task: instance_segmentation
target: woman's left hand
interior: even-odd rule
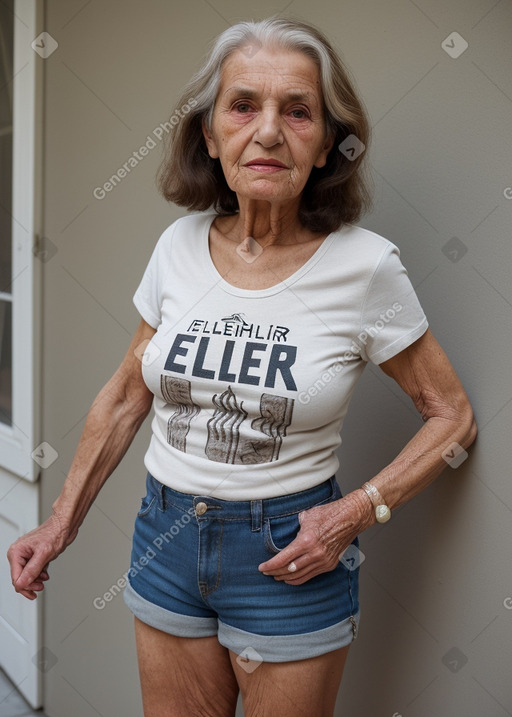
[[[299,514],[300,529],[295,539],[274,557],[258,566],[259,570],[265,574],[292,585],[299,585],[324,572],[334,570],[343,553],[359,533],[371,524],[371,506],[354,491],[340,499],[326,505],[311,508]],[[293,563],[297,569],[290,571],[289,567]]]

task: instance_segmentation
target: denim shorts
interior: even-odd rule
[[[338,500],[342,495],[335,476],[308,490],[269,499],[246,501],[225,501],[206,495],[192,495],[176,491],[158,481],[149,472],[146,481],[147,491],[135,520],[130,566],[123,595],[126,606],[143,622],[172,635],[195,638],[215,635],[220,643],[245,658],[268,662],[283,662],[311,658],[348,645],[356,638],[359,624],[358,580],[359,560],[341,558],[334,570],[317,575],[301,585],[291,585],[260,573],[257,566],[276,555],[295,538],[300,528],[298,515],[301,511]],[[343,555],[358,554],[358,537]]]

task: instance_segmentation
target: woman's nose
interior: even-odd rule
[[[257,125],[254,140],[266,147],[270,147],[283,142],[283,136],[281,128],[281,118],[278,110],[271,108],[261,110],[257,119]]]

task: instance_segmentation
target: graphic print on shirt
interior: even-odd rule
[[[249,416],[243,408],[242,401],[239,406],[230,385],[221,395],[215,394],[213,400],[216,410],[213,417],[208,422],[208,438],[206,448],[207,457],[218,462],[251,464],[274,461],[278,458],[283,436],[286,435],[286,428],[290,425],[294,399],[263,393],[260,398],[260,415],[251,422],[251,428],[261,431],[267,438],[240,441],[240,425]]]
[[[271,325],[264,330],[262,326],[248,323],[242,313],[235,313],[213,323],[195,318],[184,333],[177,333],[163,369],[203,378],[230,382],[225,391],[212,395],[213,416],[207,421],[207,434],[204,448],[206,457],[211,460],[231,464],[252,464],[276,461],[287,429],[292,419],[294,399],[265,392],[260,394],[258,415],[251,419],[230,384],[239,383],[274,388],[277,380],[282,381],[287,390],[298,390],[291,370],[296,359],[297,347],[285,344],[289,331],[287,327]],[[202,410],[193,400],[192,385],[188,379],[161,374],[160,380],[162,397],[168,403],[178,407],[168,420],[167,441],[174,448],[187,453],[186,439],[194,420]],[[239,339],[257,338],[273,344],[246,340],[242,360],[236,374],[233,357],[236,341],[225,339],[219,366],[206,368],[211,339],[219,343],[221,335]],[[249,426],[263,435],[257,438],[244,436],[240,429],[246,420],[252,420]],[[253,371],[261,367],[262,358],[256,357],[256,353],[264,353],[268,361],[267,369],[258,376]],[[197,333],[203,334],[197,343]]]
[[[161,391],[163,396],[167,403],[173,404],[177,404],[179,408],[168,421],[167,436],[167,440],[170,445],[179,450],[186,453],[186,437],[189,430],[191,421],[194,416],[198,415],[201,408],[192,401],[190,380],[167,376],[162,374],[161,377]]]

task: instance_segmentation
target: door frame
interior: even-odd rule
[[[14,591],[5,554],[9,545],[19,536],[35,528],[40,523],[40,470],[45,467],[41,454],[40,422],[41,352],[41,281],[43,257],[39,254],[42,220],[42,160],[43,74],[44,59],[32,45],[43,29],[44,13],[44,0],[14,0],[13,99],[12,263],[13,343],[12,366],[12,426],[0,423],[0,549],[3,555],[0,571],[0,665],[32,707],[36,709],[43,704],[43,677],[51,659],[42,640],[43,594],[31,601]]]

